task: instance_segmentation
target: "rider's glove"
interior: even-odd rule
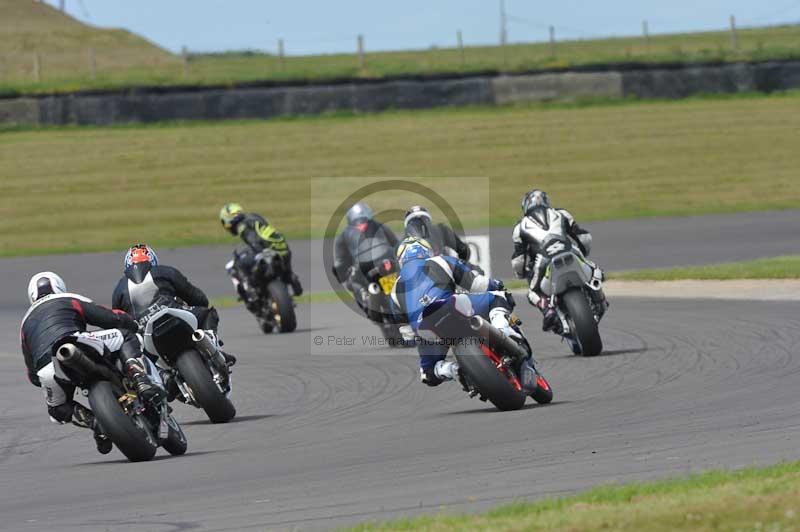
[[[31,384],[37,387],[41,387],[42,385],[37,373],[37,372],[30,370],[27,375],[29,380]]]

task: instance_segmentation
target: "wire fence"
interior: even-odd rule
[[[131,49],[98,45],[59,50],[35,48],[11,53],[0,53],[0,88],[13,90],[173,84],[188,83],[223,83],[269,79],[357,77],[482,71],[486,70],[519,71],[593,64],[635,61],[680,62],[800,58],[800,25],[741,28],[734,17],[730,17],[724,31],[680,34],[653,34],[650,21],[642,21],[640,36],[597,39],[560,39],[562,33],[579,34],[579,29],[537,23],[524,17],[505,14],[506,23],[523,25],[547,32],[545,42],[511,43],[506,40],[499,46],[469,45],[467,36],[460,30],[454,31],[448,45],[419,50],[384,52],[368,52],[368,36],[358,35],[351,38],[353,52],[324,55],[291,55],[291,43],[280,38],[272,51],[239,52],[214,54],[193,54],[185,48],[180,55],[167,54],[153,48],[154,54],[142,47]]]

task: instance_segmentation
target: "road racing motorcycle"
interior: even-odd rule
[[[225,267],[236,289],[240,299],[244,301],[246,307],[256,318],[263,333],[269,333],[275,330],[282,332],[293,332],[297,325],[294,302],[289,292],[289,288],[283,280],[286,274],[283,260],[277,252],[268,248],[256,254],[248,248],[234,250],[234,258],[227,263]]]
[[[181,306],[180,301],[174,300],[167,304],[163,302],[156,302],[150,305],[139,321],[143,336],[143,344],[146,354],[158,355],[158,363],[167,382],[167,392],[174,385],[177,389],[177,398],[187,404],[203,409],[212,423],[224,423],[233,419],[237,411],[230,398],[232,384],[230,371],[213,332],[199,329],[196,316]]]
[[[482,317],[472,314],[472,306],[466,294],[455,294],[448,299],[434,301],[424,309],[418,333],[420,342],[443,343],[451,348],[459,367],[459,380],[464,390],[471,397],[490,402],[501,411],[519,410],[524,404],[528,394],[538,403],[545,404],[552,402],[553,391],[545,377],[539,373],[528,377],[536,380],[535,390],[527,394],[522,385],[522,371],[532,371],[531,364],[524,362],[530,355],[521,345],[507,336]]]
[[[551,306],[557,311],[559,319],[554,331],[568,342],[574,354],[586,356],[596,356],[602,352],[603,346],[599,331],[599,323],[608,308],[608,304],[603,291],[604,274],[601,269],[583,255],[580,248],[566,232],[567,220],[556,209],[547,209],[547,220],[542,221],[528,215],[521,222],[520,230],[534,237],[547,263],[544,275],[540,285],[542,293],[549,297]],[[530,263],[535,257],[528,257]]]
[[[153,458],[159,445],[172,455],[183,455],[187,449],[187,440],[180,426],[171,414],[166,399],[145,402],[138,397],[135,384],[126,377],[119,362],[112,362],[101,339],[94,340],[90,335],[75,335],[56,349],[56,357],[71,382],[81,389],[86,396],[102,433],[132,462],[148,461]],[[145,369],[153,384],[163,386],[158,370],[147,357],[142,357]]]

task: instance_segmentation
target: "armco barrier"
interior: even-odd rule
[[[390,109],[417,109],[449,106],[482,105],[594,97],[603,98],[637,97],[642,98],[680,98],[701,93],[730,93],[748,91],[774,91],[800,88],[800,61],[692,66],[603,68],[596,71],[573,71],[435,79],[412,79],[289,86],[255,86],[228,88],[141,89],[100,93],[80,93],[35,97],[0,99],[0,123],[26,125],[60,125],[69,124],[102,125],[184,120],[265,119],[281,116],[308,115],[339,111],[372,112]]]

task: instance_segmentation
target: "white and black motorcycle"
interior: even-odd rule
[[[604,278],[602,270],[586,258],[577,244],[567,233],[567,221],[561,213],[554,209],[547,209],[547,223],[542,223],[526,216],[521,222],[520,230],[529,233],[539,244],[539,248],[546,261],[546,268],[540,284],[542,293],[549,297],[551,306],[557,311],[559,320],[554,332],[567,340],[574,354],[586,356],[596,356],[602,352],[603,346],[599,331],[599,323],[608,308],[608,304],[602,289]],[[528,257],[532,262],[534,257]]]
[[[237,411],[230,398],[232,386],[230,370],[213,334],[198,328],[198,321],[194,314],[180,307],[176,301],[174,305],[165,305],[157,302],[149,307],[145,316],[138,321],[143,327],[143,345],[146,352],[158,356],[158,363],[167,380],[173,379],[179,391],[179,399],[188,404],[203,409],[213,423],[224,423],[233,419]]]
[[[180,426],[171,414],[166,399],[153,402],[145,402],[138,397],[135,384],[126,377],[118,360],[113,360],[106,355],[108,350],[105,344],[108,335],[118,336],[117,342],[122,343],[120,331],[112,330],[77,334],[58,348],[56,354],[57,361],[69,380],[84,391],[103,434],[132,462],[148,461],[153,458],[159,445],[173,455],[183,455],[187,449],[187,440]],[[158,370],[147,358],[143,356],[143,364],[150,379],[156,386],[162,386]]]

